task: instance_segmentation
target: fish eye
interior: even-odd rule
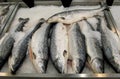
[[[66,19],[63,17],[59,17],[64,20]]]
[[[33,53],[33,58],[36,59],[36,56],[34,52]]]

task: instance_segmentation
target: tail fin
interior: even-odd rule
[[[21,18],[21,16],[18,20],[20,21],[18,22],[24,21],[24,23],[27,23],[29,20],[29,18]]]

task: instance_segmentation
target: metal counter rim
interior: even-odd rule
[[[13,75],[8,73],[0,73],[0,77],[32,77],[30,78],[37,77],[41,78],[39,77],[43,78],[41,77],[46,78],[88,78],[86,77],[93,78],[110,78],[108,77],[113,78],[119,77],[120,79],[120,74],[112,74],[114,73],[108,74],[56,74],[58,75],[54,74],[40,74],[36,73],[38,74],[34,73],[26,73]]]

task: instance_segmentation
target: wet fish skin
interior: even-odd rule
[[[8,33],[6,33],[0,40],[0,69],[1,69],[7,60],[10,55],[15,41],[14,37],[15,31],[21,31],[22,27],[24,27],[24,25],[19,27],[18,25],[12,32]]]
[[[53,25],[54,27],[54,24],[50,24],[45,22],[45,24],[44,22],[41,26],[41,28],[40,28],[36,31],[32,37],[32,38],[29,50],[30,50],[29,54],[30,53],[31,60],[34,66],[38,73],[45,73],[46,71],[48,60],[49,58],[48,53],[49,53],[48,49],[49,43],[48,45],[48,40],[50,29]]]
[[[73,68],[75,71],[75,73],[79,73],[82,72],[83,69],[85,65],[86,59],[86,51],[85,38],[81,31],[80,27],[79,29],[79,25],[80,24],[77,23],[73,24],[73,26],[71,26],[71,29],[69,31],[69,40],[70,44],[69,42],[70,53],[72,57],[73,63],[72,62]]]
[[[82,32],[85,36],[87,49],[87,55],[88,55],[87,59],[88,63],[92,69],[93,72],[96,73],[103,73],[104,71],[103,57],[103,53],[101,47],[101,36],[100,32],[94,31],[94,26],[93,26],[86,20],[90,20],[89,21],[93,18],[88,18],[90,19],[84,20],[79,22],[80,27],[82,31]]]
[[[13,43],[16,41],[10,36],[12,35],[6,34],[5,35],[0,41],[1,45],[0,43],[0,69],[1,69],[7,60],[11,53],[11,52],[13,45]]]
[[[40,27],[41,27],[41,24],[44,24],[42,23],[46,21],[42,19],[40,19],[39,23],[34,27],[30,28],[25,35],[18,43],[17,45],[13,47],[12,54],[10,58],[9,59],[9,68],[11,73],[13,74],[17,73],[16,72],[22,64],[25,58],[28,46],[28,43],[34,32]]]
[[[62,27],[64,27],[62,24],[58,23],[53,27],[53,31],[52,30],[51,39],[50,40],[51,40],[51,44],[50,44],[50,55],[51,55],[51,59],[52,59],[53,63],[55,65],[56,68],[59,72],[64,73],[65,71],[64,71],[65,61],[63,56],[63,54],[60,53],[64,51],[64,49],[62,49],[58,51],[57,48],[58,46],[57,46],[57,42],[58,40],[56,40],[57,37],[58,35],[57,35],[59,33],[59,34],[62,34],[64,36],[65,34],[64,32],[67,32],[63,29],[63,31],[61,31]],[[61,44],[60,45],[64,44],[62,41],[59,41]],[[66,38],[66,36],[62,38],[65,39]],[[62,60],[63,62],[59,61]],[[64,45],[64,48],[66,49]],[[65,42],[66,45],[66,42]],[[59,26],[59,25],[61,25]],[[61,26],[61,28],[60,27]],[[60,29],[60,31],[59,30]],[[59,38],[58,38],[59,39]],[[62,57],[62,58],[61,57]],[[60,58],[61,58],[61,59]],[[62,63],[62,64],[61,64]],[[61,66],[62,66],[62,67]]]
[[[106,7],[102,7],[102,8],[95,10],[91,11],[93,10],[85,12],[81,12],[78,10],[73,10],[65,12],[62,12],[54,15],[49,18],[48,18],[47,22],[51,23],[52,22],[60,22],[66,24],[71,24],[77,22],[86,18],[92,17],[96,15],[100,15],[98,14],[105,9],[106,9]]]
[[[104,52],[104,54],[106,58],[109,63],[113,68],[115,71],[119,73],[120,71],[120,60],[119,62],[120,58],[120,47],[119,49],[120,45],[120,41],[118,36],[108,28],[104,18],[103,17],[99,17],[98,19],[101,23],[100,22],[101,26],[100,24],[101,27],[99,27],[99,31],[101,32],[102,44]]]
[[[85,61],[86,55],[85,48],[84,39],[83,41],[84,37],[84,36],[81,35],[80,30],[76,24],[70,25],[71,26],[66,26],[61,23],[57,23],[55,27],[53,27],[53,30],[51,38],[51,43],[50,50],[51,56],[53,63],[58,71],[61,73],[66,73],[64,74],[73,73],[78,73],[82,71]],[[74,47],[72,46],[73,44],[74,46]],[[76,49],[73,48],[76,47]],[[83,49],[80,49],[81,48]]]

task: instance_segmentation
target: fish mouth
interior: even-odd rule
[[[17,66],[13,64],[10,64],[9,68],[11,68],[9,70],[11,74],[16,74],[17,68]]]
[[[59,64],[62,63],[58,60],[60,59],[56,59],[53,64],[55,65],[55,67],[58,71],[59,72],[65,74],[72,74],[79,73],[81,70],[81,68],[75,65],[73,65],[77,62],[73,60],[75,59],[73,59],[68,57],[69,58],[65,58],[64,63],[65,64]],[[80,60],[79,62],[79,66],[82,66],[83,64]]]
[[[16,71],[11,69],[10,68],[10,73],[14,75],[15,73],[16,75]]]
[[[93,60],[91,64],[92,64],[92,68],[95,73],[103,73],[104,71],[103,61],[104,60],[100,59],[97,58]]]

